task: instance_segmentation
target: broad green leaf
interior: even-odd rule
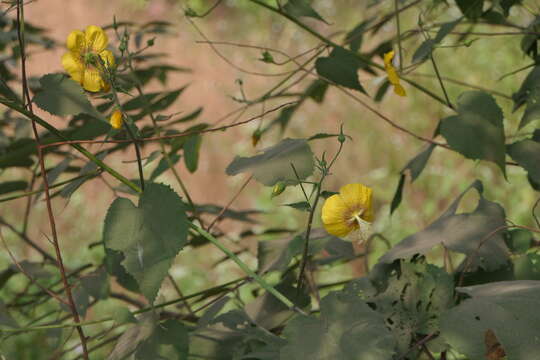
[[[327,23],[310,5],[311,1],[307,0],[289,0],[283,7],[283,11],[292,16],[297,17],[310,17]]]
[[[184,152],[184,162],[189,172],[193,173],[197,170],[198,166],[199,157],[199,153],[202,142],[202,136],[198,135],[194,135],[188,137],[188,138],[183,146]]]
[[[373,271],[376,274],[397,259],[404,259],[409,258],[416,254],[424,254],[437,245],[442,244],[448,249],[473,257],[468,270],[473,270],[479,267],[489,270],[495,269],[507,263],[509,251],[504,242],[504,231],[493,232],[497,229],[502,228],[506,225],[504,209],[497,203],[486,200],[483,196],[483,188],[481,182],[476,181],[462,193],[438,219],[423,230],[404,239],[396,245],[381,258]],[[476,189],[480,196],[476,209],[472,212],[456,214],[457,209],[463,196],[472,189]],[[485,241],[480,247],[481,241],[490,234],[489,241]]]
[[[236,157],[229,165],[226,170],[227,175],[234,175],[246,172],[252,172],[255,179],[266,186],[274,186],[277,182],[282,181],[288,184],[297,184],[299,180],[304,180],[313,173],[314,165],[313,154],[310,147],[305,139],[294,139],[286,138],[276,145],[265,150],[262,154],[247,158],[241,157]],[[296,175],[295,173],[292,166],[296,169]]]
[[[54,115],[61,116],[75,115],[81,113],[85,113],[100,119],[102,118],[101,114],[92,106],[80,84],[69,78],[61,74],[47,74],[40,78],[40,82],[42,89],[34,96],[33,101],[42,109]]]
[[[80,278],[81,286],[85,289],[87,293],[95,299],[99,299],[100,300],[108,298],[109,292],[109,281],[105,267],[101,267],[95,271]]]
[[[471,297],[442,315],[441,322],[441,335],[451,346],[471,359],[484,359],[486,351],[485,338],[485,333],[489,330],[493,331],[506,353],[508,359],[534,359],[540,352],[540,316],[537,310],[540,305],[540,281],[525,280],[523,281],[504,281],[469,287],[459,288],[457,290]]]
[[[154,332],[158,321],[155,314],[151,313],[144,313],[138,323],[130,327],[124,331],[116,343],[113,350],[106,359],[109,360],[123,360],[127,359],[137,351],[139,346],[146,340],[150,338]]]
[[[137,207],[129,200],[125,198],[117,198],[111,205],[107,213],[103,234],[103,240],[106,247],[122,253],[124,257],[122,264],[126,271],[136,279],[143,294],[152,303],[175,257],[187,242],[188,223],[183,204],[179,196],[168,186],[162,184],[148,183],[139,199],[139,203]]]
[[[348,283],[344,291],[358,296],[368,303],[374,304],[373,308],[387,320],[387,325],[396,339],[398,354],[402,356],[408,355],[415,359],[414,353],[417,349],[411,349],[411,343],[419,334],[428,335],[437,332],[439,328],[439,317],[441,313],[453,305],[454,285],[452,277],[442,269],[433,265],[422,263],[413,263],[401,261],[399,265],[399,270],[393,273],[388,281],[388,285],[384,290],[379,292],[364,277]]]
[[[518,91],[512,95],[514,102],[514,111],[521,107],[522,105],[526,105],[525,110],[520,123],[519,128],[523,127],[535,120],[540,119],[540,66],[536,66],[526,77]]]
[[[393,358],[395,341],[390,332],[385,325],[385,320],[383,316],[373,310],[357,296],[344,293],[333,292],[321,300],[321,314],[319,318],[312,316],[298,315],[287,323],[283,333],[288,343],[280,350],[280,360],[295,360],[299,359],[322,360],[336,359],[343,360],[389,360]]]
[[[317,59],[315,64],[317,72],[322,77],[339,85],[366,93],[359,81],[357,72],[359,68],[365,67],[364,63],[360,61],[357,57],[341,47],[335,47],[328,57],[320,57]]]
[[[531,139],[527,139],[508,145],[507,147],[507,151],[510,156],[521,166],[526,170],[531,178],[536,182],[540,182],[540,142],[535,141]]]
[[[469,91],[461,94],[458,100],[457,109],[458,115],[445,118],[441,120],[440,131],[441,135],[445,137],[450,147],[468,158],[492,161],[498,165],[506,177],[505,164],[505,141],[502,111],[491,95],[481,91]]]
[[[482,16],[483,12],[483,6],[484,0],[456,0],[456,3],[465,17],[469,19],[474,20]]]

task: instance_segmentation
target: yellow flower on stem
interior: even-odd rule
[[[119,110],[115,110],[112,114],[109,120],[110,125],[115,129],[120,129],[122,126],[123,120],[123,116],[121,111]]]
[[[86,28],[84,32],[79,30],[72,31],[68,36],[66,45],[69,51],[62,56],[62,65],[72,79],[80,83],[83,88],[91,92],[108,91],[110,87],[103,75],[105,69],[114,66],[114,57],[111,51],[107,50],[108,38],[103,29],[97,26],[91,25]]]
[[[371,229],[371,223],[373,220],[372,197],[372,189],[361,184],[353,183],[341,187],[339,193],[331,196],[326,200],[322,208],[322,222],[327,232],[335,236],[343,238],[353,231],[359,230],[360,239],[365,240],[369,236]]]
[[[389,82],[393,85],[395,93],[400,96],[406,96],[406,91],[400,83],[400,79],[395,68],[392,63],[395,53],[393,50],[384,55],[384,63],[385,69],[387,73]]]

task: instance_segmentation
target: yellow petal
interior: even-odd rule
[[[78,53],[83,53],[85,50],[85,35],[82,31],[78,30],[73,30],[68,36],[66,44],[67,47],[70,51]]]
[[[115,110],[112,114],[109,121],[111,126],[115,129],[120,129],[122,126],[122,112],[119,110]]]
[[[322,212],[321,216],[324,227],[331,234],[340,237],[344,237],[351,231],[354,229],[354,224],[349,225],[347,221],[347,216],[350,212],[349,208],[340,195],[336,194],[328,198],[325,202],[322,208]]]
[[[71,77],[74,80],[80,83],[83,76],[84,70],[84,65],[80,59],[75,53],[71,52],[66,52],[62,57],[61,62],[62,60],[62,65],[66,71]]]
[[[97,92],[103,89],[104,83],[98,70],[94,68],[86,68],[84,72],[82,82],[83,88],[89,91],[93,92]]]
[[[394,67],[390,66],[391,67],[386,68],[386,70],[388,77],[389,82],[394,85],[399,84],[399,77]]]
[[[355,209],[360,208],[365,209],[360,216],[363,219],[369,222],[372,222],[373,215],[372,208],[372,189],[364,185],[357,183],[352,184],[347,184],[340,188],[340,196],[342,200],[346,205],[350,209]]]
[[[334,223],[332,224],[323,224],[325,229],[329,234],[342,238],[346,237],[351,231],[355,230],[359,226],[355,224],[353,226],[349,226],[344,223]]]
[[[384,61],[385,67],[390,66],[392,66],[392,61],[394,57],[395,53],[393,50],[389,52],[384,54]]]
[[[394,87],[394,91],[397,95],[405,97],[406,96],[407,96],[405,89],[399,84],[395,84]]]
[[[111,67],[114,66],[115,62],[114,56],[110,50],[103,50],[103,51],[99,53],[99,55],[102,60],[107,67]]]
[[[103,29],[95,25],[91,25],[86,28],[85,32],[85,36],[86,46],[94,52],[98,54],[105,50],[108,44],[108,38]]]

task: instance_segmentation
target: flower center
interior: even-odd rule
[[[359,206],[357,207],[349,210],[349,212],[345,215],[345,219],[348,226],[355,226],[356,224],[360,225],[359,219],[360,220],[364,222],[360,217],[361,217],[365,210],[363,207]]]

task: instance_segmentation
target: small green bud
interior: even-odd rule
[[[262,58],[258,59],[261,61],[267,63],[275,63],[275,62],[272,55],[268,51],[264,51],[262,54]]]
[[[272,190],[271,197],[272,198],[279,196],[286,188],[287,187],[283,181],[279,181],[279,182],[275,184]]]
[[[148,40],[147,41],[147,46],[150,47],[154,45],[154,43],[155,39],[153,38]]]
[[[190,17],[198,17],[198,15],[193,9],[189,8],[187,8],[185,12],[185,16]]]

